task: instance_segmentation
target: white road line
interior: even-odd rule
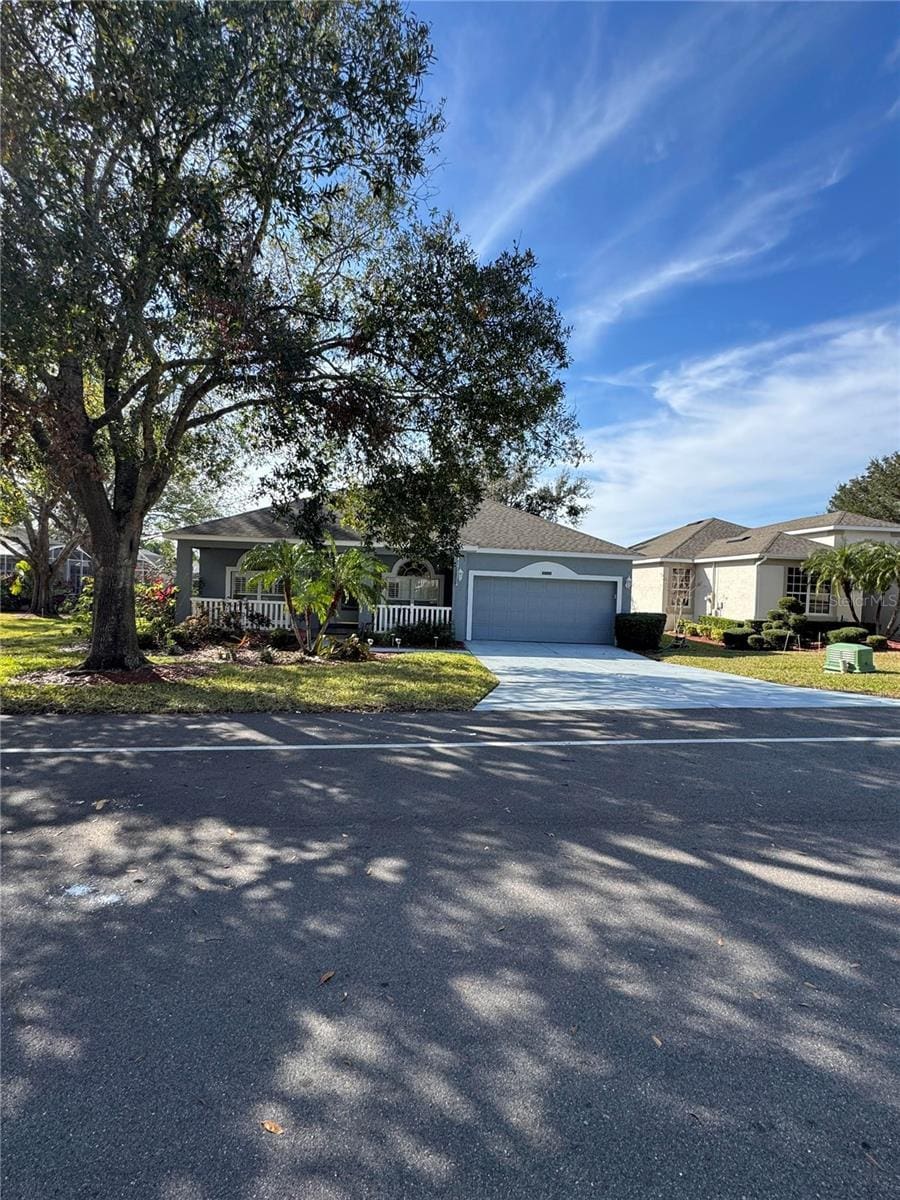
[[[251,743],[157,746],[139,746],[15,747],[2,750],[0,757],[14,755],[35,755],[61,757],[80,755],[180,753],[295,752],[388,751],[404,751],[409,752],[490,749],[506,749],[529,750],[552,747],[573,748],[615,748],[647,746],[767,745],[790,744],[855,743],[900,745],[900,736],[878,735],[810,736],[770,736],[749,737],[580,739],[554,739],[518,741],[509,739],[475,739],[468,741],[360,742],[324,744],[312,743]]]

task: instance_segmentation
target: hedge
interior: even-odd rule
[[[876,634],[866,637],[866,644],[874,651],[882,652],[888,650],[888,637]]]
[[[825,636],[829,644],[841,643],[864,644],[869,635],[869,631],[863,627],[855,626],[844,626],[828,631]]]
[[[652,652],[659,649],[667,618],[665,613],[635,613],[618,613],[615,622],[615,635],[616,643],[619,647],[640,653]]]
[[[748,625],[744,626],[733,625],[733,626],[723,631],[722,638],[724,644],[727,648],[734,649],[746,649],[748,646],[748,640],[750,636],[754,635],[755,631],[753,627]]]

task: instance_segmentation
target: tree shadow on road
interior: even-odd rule
[[[160,774],[117,762],[95,768],[100,812],[67,799],[65,765],[8,792],[4,860],[6,883],[5,1184],[18,1200],[136,1195],[162,1200],[451,1196],[886,1196],[897,1193],[899,831],[887,808],[896,791],[892,762],[875,754],[862,772],[836,750],[805,769],[785,756],[780,795],[772,796],[762,752],[735,759],[733,779],[714,782],[696,751],[658,753],[622,779],[609,763],[550,748],[516,761],[498,751],[372,755],[362,771],[318,763],[296,770],[219,756],[201,791],[187,780],[173,807],[155,803]],[[822,796],[844,789],[848,800],[841,820],[811,821]],[[365,794],[382,773],[393,781],[392,797],[367,810]],[[261,1129],[268,1118],[284,1126],[282,1137]]]

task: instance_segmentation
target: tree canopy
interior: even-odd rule
[[[855,512],[869,517],[900,523],[900,450],[879,458],[873,458],[863,473],[838,486],[829,503],[830,510]]]
[[[428,28],[395,1],[169,2],[84,0],[71,5],[8,5],[1,30],[6,73],[3,225],[6,279],[4,380],[10,441],[30,440],[64,481],[89,522],[96,572],[91,667],[136,666],[141,660],[134,633],[131,573],[145,520],[181,461],[213,462],[225,426],[251,453],[273,455],[272,488],[285,505],[303,492],[324,498],[338,482],[363,534],[421,552],[451,551],[485,484],[517,461],[570,459],[577,438],[559,375],[567,363],[566,333],[555,305],[535,288],[533,254],[515,247],[482,264],[450,218],[420,214],[417,191],[442,122],[421,96],[432,54]],[[321,508],[301,506],[308,526]]]
[[[561,470],[549,479],[541,479],[539,468],[534,464],[515,465],[503,478],[490,482],[488,489],[489,495],[494,499],[551,521],[560,521],[577,527],[590,508],[591,487],[587,479],[568,469]]]

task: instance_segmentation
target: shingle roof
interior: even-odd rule
[[[463,546],[503,549],[631,556],[626,548],[488,499],[462,530],[460,537]],[[291,530],[277,520],[271,506],[231,516],[213,519],[166,532],[165,536],[175,539],[206,538],[212,537],[239,541],[274,540],[291,536]],[[327,529],[337,541],[358,541],[358,535],[333,521],[326,524]]]
[[[900,524],[847,511],[836,511],[772,523],[757,528],[776,529],[786,531],[808,529],[855,527],[878,529],[891,529],[900,532]]]
[[[691,558],[704,551],[708,545],[721,539],[745,532],[748,527],[716,518],[705,518],[682,526],[632,546],[631,549],[646,557]]]
[[[472,519],[463,527],[460,537],[462,545],[489,548],[567,552],[572,553],[630,555],[626,548],[492,500],[486,500]]]
[[[745,532],[731,537],[719,539],[705,547],[696,557],[702,559],[716,559],[752,555],[764,555],[803,561],[813,553],[823,548],[822,544],[811,539],[768,527],[749,529]]]
[[[291,529],[275,517],[274,508],[270,506],[225,517],[212,519],[176,529],[165,531],[164,535],[175,540],[193,537],[204,538],[208,537],[229,538],[240,541],[249,540],[267,541],[293,537]],[[325,529],[338,541],[357,541],[359,536],[354,532],[343,528],[335,521],[326,521]]]

